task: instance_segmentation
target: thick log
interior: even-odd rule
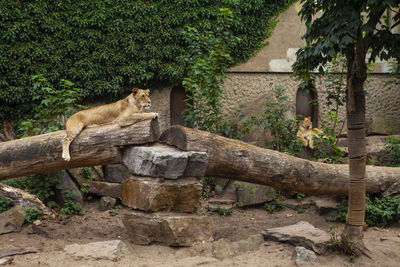
[[[259,184],[269,185],[279,189],[292,190],[317,195],[325,194],[338,195],[347,195],[348,188],[349,170],[348,165],[328,164],[310,161],[275,151],[258,147],[236,140],[230,139],[206,132],[179,126],[173,126],[165,131],[160,137],[160,141],[177,147],[185,151],[196,151],[207,152],[209,159],[205,176],[229,178]],[[393,184],[400,180],[400,168],[367,166],[366,191],[370,193],[379,193],[384,191]]]
[[[59,170],[87,166],[104,165],[116,163],[120,163],[121,159],[121,155],[119,147],[124,146],[142,144],[157,141],[159,136],[159,125],[157,119],[143,121],[126,127],[121,127],[115,124],[98,127],[85,128],[73,141],[70,148],[71,156],[71,161],[68,162],[61,158],[62,148],[61,143],[66,134],[64,130],[42,135],[0,143],[0,180],[32,174],[43,173]]]

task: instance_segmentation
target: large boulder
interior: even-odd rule
[[[0,234],[3,234],[12,232],[16,232],[20,231],[24,223],[24,221],[26,214],[24,210],[21,206],[15,206],[10,209],[2,213],[0,213]]]
[[[199,204],[202,191],[202,184],[195,178],[181,178],[177,180],[162,180],[146,177],[131,177],[131,178],[122,182],[122,203],[127,206],[145,211],[170,211],[191,212],[195,211]]]
[[[122,162],[129,170],[131,172],[137,175],[154,177],[159,178],[177,179],[179,177],[185,177],[189,176],[194,177],[200,177],[204,176],[208,163],[208,158],[206,152],[189,152],[181,151],[173,147],[158,144],[152,146],[134,147],[123,149]]]
[[[141,245],[145,245],[153,243],[157,243],[172,246],[190,246],[198,242],[207,241],[212,241],[212,235],[208,218],[205,216],[190,214],[181,214],[165,212],[148,213],[135,211],[131,211],[123,213],[122,221],[132,242]]]

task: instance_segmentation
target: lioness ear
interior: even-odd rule
[[[150,90],[148,89],[146,89],[145,92],[147,94],[149,94]]]
[[[138,88],[134,88],[133,87],[132,92],[135,97],[138,92],[140,90]]]

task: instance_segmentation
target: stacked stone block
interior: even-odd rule
[[[124,164],[134,176],[122,182],[122,203],[134,210],[124,213],[122,221],[132,241],[137,244],[159,243],[172,246],[189,246],[199,241],[211,240],[211,231],[207,217],[193,214],[198,207],[201,197],[202,185],[196,177],[203,177],[209,160],[205,152],[186,152],[167,146],[158,144],[153,146],[127,148],[123,150],[122,160]]]

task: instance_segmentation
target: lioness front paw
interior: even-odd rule
[[[65,155],[67,154],[62,153],[62,158],[66,161],[70,161],[70,155]]]

